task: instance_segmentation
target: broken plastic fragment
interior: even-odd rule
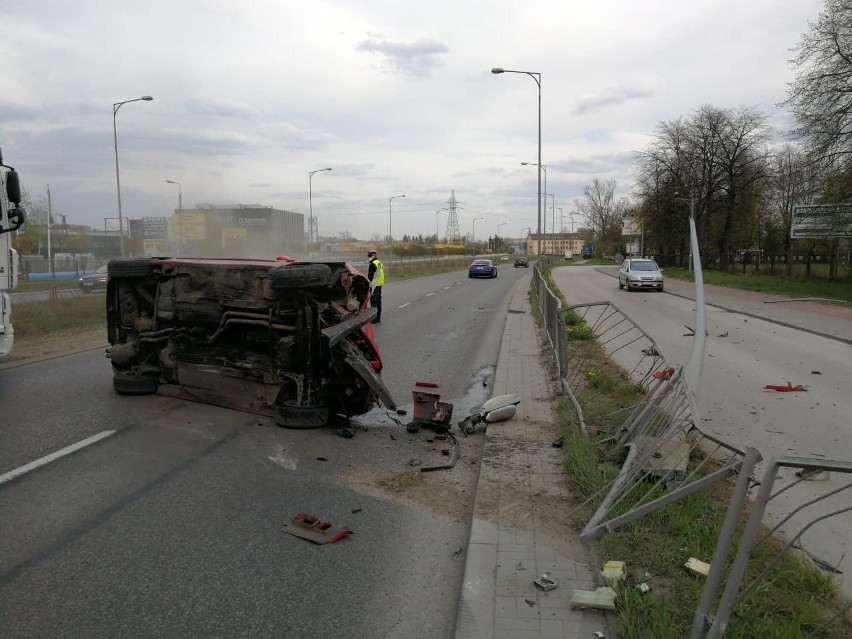
[[[558,584],[556,580],[544,576],[538,578],[533,580],[533,583],[537,586],[541,588],[545,591],[549,591],[557,588]]]

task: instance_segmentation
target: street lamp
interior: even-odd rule
[[[563,215],[562,211],[563,211],[562,207],[556,207],[558,208],[556,209],[560,211],[560,233],[564,233],[564,226]]]
[[[510,70],[495,67],[491,69],[492,74],[517,73],[528,75],[536,82],[538,89],[538,166],[541,167],[541,74],[537,72]],[[542,208],[541,203],[541,169],[538,173],[538,222],[537,231],[540,235],[542,226],[541,213]]]
[[[309,242],[312,246],[314,237],[313,232],[315,221],[312,212],[312,187],[311,182],[312,176],[316,173],[324,171],[330,171],[333,169],[329,167],[311,171],[309,173]]]
[[[689,200],[688,198],[675,197],[675,199],[683,202],[689,204],[690,224],[694,226],[694,212],[695,198],[693,194],[690,194]],[[692,272],[692,243],[690,243],[690,252],[688,258],[688,272]]]
[[[113,103],[114,133],[115,162],[116,166],[116,176],[118,203],[119,234],[120,238],[120,252],[122,259],[125,255],[121,199],[118,155],[117,144],[117,139],[116,116],[117,112],[122,105],[132,102],[139,101],[153,101],[153,96],[143,96],[139,98]]]
[[[552,201],[552,217],[551,219],[552,225],[551,224],[552,232],[555,232],[555,198],[553,194],[547,194],[546,192],[545,197],[550,196]]]
[[[166,183],[173,184],[177,185],[179,190],[179,211],[182,211],[182,191],[180,182],[172,180],[165,180]],[[180,252],[182,245],[182,214],[179,214],[178,239],[178,249]]]
[[[406,197],[405,193],[399,195],[391,196],[389,199],[389,245],[390,243],[389,255],[393,255],[393,247],[392,224],[392,203],[393,199]]]
[[[539,166],[539,175],[542,171],[544,174],[544,192],[541,191],[541,184],[539,181],[539,201],[542,197],[542,194],[547,192],[546,181],[547,183],[547,165],[535,164],[537,163],[522,162],[521,165],[528,166]],[[544,232],[546,235],[546,210],[543,222],[544,224]],[[539,233],[541,233],[541,224],[539,228]],[[545,210],[546,208],[546,197],[545,199]]]

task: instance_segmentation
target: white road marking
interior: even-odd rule
[[[99,433],[27,464],[0,476],[0,484],[5,483],[22,475],[28,472],[94,443],[114,434],[116,430],[107,430]]]
[[[396,308],[404,308],[410,305],[412,303],[408,302],[410,303],[406,303],[399,306]]]
[[[436,294],[437,293],[431,292],[433,293],[428,293],[424,296],[427,297],[432,296]]]

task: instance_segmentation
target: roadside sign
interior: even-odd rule
[[[831,205],[808,205],[794,207],[790,235],[791,239],[812,238],[852,238],[852,204],[833,204]]]

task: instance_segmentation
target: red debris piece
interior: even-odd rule
[[[282,528],[284,532],[307,540],[317,544],[335,543],[350,534],[354,532],[346,527],[336,526],[330,522],[325,522],[312,515],[303,513],[299,513],[292,518],[291,523],[285,523]]]
[[[764,390],[773,390],[781,392],[808,391],[807,389],[801,385],[793,386],[789,381],[786,386],[780,385],[766,385]]]
[[[668,368],[670,369],[655,372],[652,376],[655,379],[670,379],[675,372],[675,368]]]
[[[438,388],[440,386],[436,383],[432,382],[417,381],[416,383],[415,381],[415,386],[422,387]]]

